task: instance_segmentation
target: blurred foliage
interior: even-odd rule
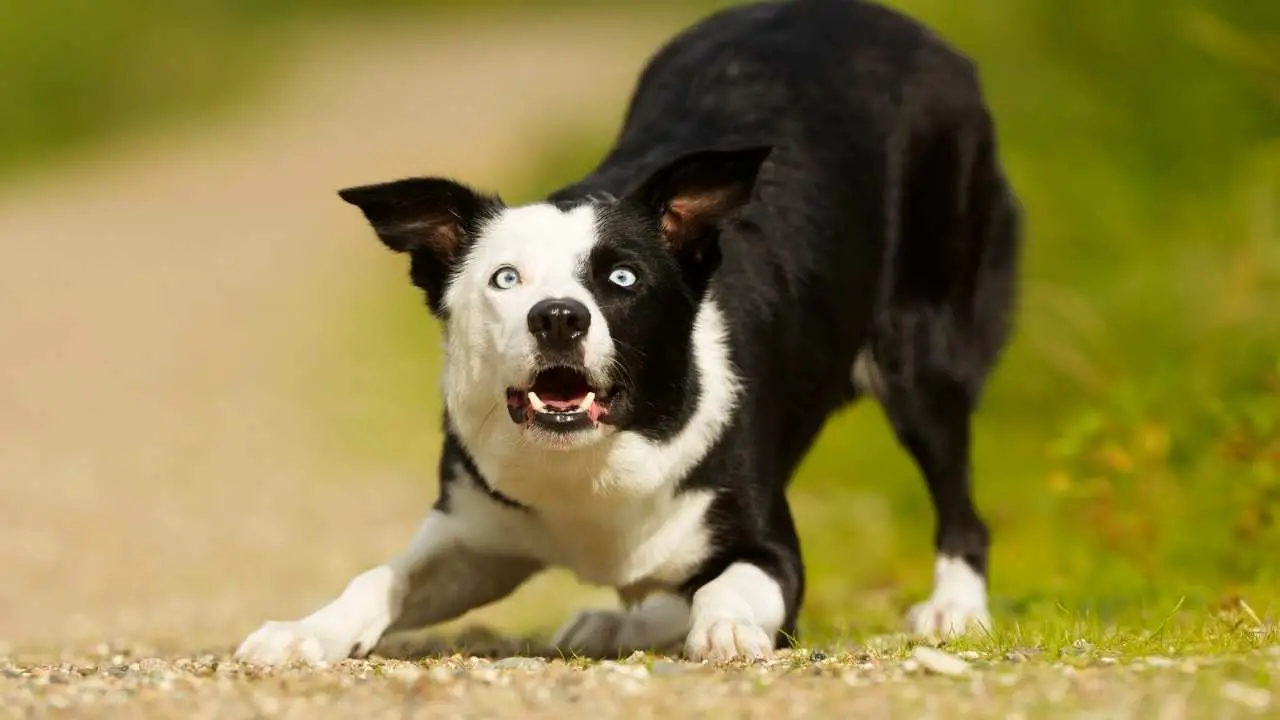
[[[283,33],[299,21],[362,18],[393,12],[414,11],[438,14],[524,6],[554,6],[557,1],[530,3],[519,0],[366,0],[356,3],[345,0],[185,0],[176,3],[157,0],[6,0],[0,7],[0,176],[120,132],[139,131],[199,113],[215,112],[268,75]]]
[[[1184,597],[1206,606],[1238,592],[1262,613],[1280,611],[1280,577],[1273,561],[1280,546],[1280,41],[1280,3],[1254,0],[988,0],[982,3],[900,0],[893,3],[927,22],[977,62],[994,112],[1007,169],[1027,211],[1027,249],[1018,335],[989,387],[976,432],[975,482],[979,505],[994,529],[992,581],[998,612],[1016,613],[1047,600],[1099,610]],[[123,0],[100,2],[0,3],[1,108],[0,169],[91,137],[222,95],[240,77],[258,74],[278,28],[296,17],[353,12],[354,3],[195,0],[185,5]],[[835,418],[806,462],[792,494],[811,573],[805,622],[810,629],[841,630],[841,618],[892,617],[929,587],[932,514],[922,481],[873,405],[865,404]],[[430,472],[438,442],[420,429],[438,426],[437,332],[398,271],[393,284],[378,276],[368,296],[350,304],[350,332],[336,341],[360,350],[361,398],[342,398],[338,419],[345,443],[374,457]],[[571,126],[552,131],[503,194],[527,200],[593,167],[616,128]],[[446,8],[454,3],[379,0],[360,9]],[[688,21],[714,3],[701,2],[680,10]]]

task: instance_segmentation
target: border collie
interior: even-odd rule
[[[893,10],[858,0],[796,0],[743,5],[709,16],[662,46],[641,73],[615,145],[594,171],[538,202],[516,206],[448,178],[411,178],[341,190],[390,250],[407,255],[411,277],[444,333],[444,432],[438,500],[401,553],[355,577],[338,597],[301,620],[268,622],[242,642],[236,656],[249,662],[328,661],[367,655],[387,632],[438,624],[506,596],[544,567],[566,567],[585,582],[615,588],[624,609],[585,611],[559,630],[552,642],[559,651],[603,658],[639,649],[677,651],[694,661],[765,658],[793,638],[804,592],[804,565],[785,489],[828,417],[863,395],[882,403],[899,440],[923,474],[936,512],[934,587],[931,596],[908,612],[914,633],[946,637],[990,624],[986,593],[988,530],[974,507],[970,487],[971,415],[1013,327],[1021,209],[999,164],[993,123],[973,64],[926,28]]]

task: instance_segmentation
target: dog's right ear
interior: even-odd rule
[[[464,185],[443,178],[409,178],[384,183],[342,189],[338,194],[345,201],[359,208],[384,244],[396,253],[408,253],[411,257],[410,275],[413,283],[425,292],[428,307],[437,317],[444,317],[443,298],[448,279],[471,242],[480,222],[501,210],[502,202],[499,198],[478,193]]]
[[[395,252],[427,251],[446,264],[450,264],[458,258],[469,240],[477,219],[497,209],[502,202],[497,198],[480,194],[465,185],[443,178],[408,178],[384,183],[347,188],[337,192],[343,200],[359,208],[384,244]]]

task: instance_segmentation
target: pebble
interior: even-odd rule
[[[966,673],[969,669],[969,663],[961,658],[942,651],[924,646],[918,646],[912,650],[912,658],[922,667],[934,673],[945,675],[960,675]]]
[[[684,663],[667,660],[660,660],[653,663],[651,673],[655,676],[670,676],[684,674],[690,672],[690,667]]]
[[[612,664],[602,664],[601,665],[602,670],[614,676],[621,676],[637,680],[648,680],[650,673],[649,669],[643,666],[632,665]]]
[[[427,671],[427,678],[431,681],[437,683],[446,683],[454,681],[457,677],[457,672],[446,667],[442,666],[436,666]]]
[[[492,667],[499,670],[535,670],[540,669],[545,665],[547,661],[541,658],[523,657],[516,657],[505,658],[494,663]]]
[[[1229,681],[1222,686],[1221,693],[1224,698],[1241,704],[1252,709],[1261,710],[1268,708],[1271,702],[1271,693],[1263,688],[1254,687],[1235,681]]]
[[[408,683],[415,682],[425,674],[421,668],[415,665],[410,664],[407,664],[396,667],[387,673],[388,677]]]

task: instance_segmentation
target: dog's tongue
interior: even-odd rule
[[[570,397],[552,392],[543,392],[538,393],[538,397],[549,409],[557,411],[566,412],[579,409],[586,396],[585,392],[575,397]]]
[[[581,397],[574,399],[540,395],[540,397],[547,407],[553,410],[566,412],[578,409],[582,399]]]

